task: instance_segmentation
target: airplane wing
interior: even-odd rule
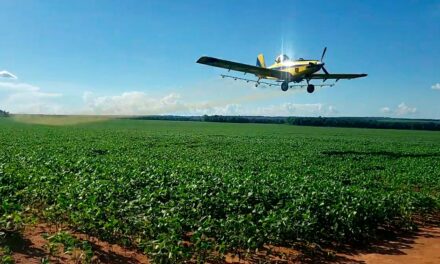
[[[216,67],[224,68],[229,70],[233,70],[242,72],[254,74],[258,76],[265,77],[273,77],[279,79],[285,80],[290,79],[291,75],[290,73],[271,69],[258,67],[256,66],[245,64],[230,61],[209,57],[203,56],[198,59],[197,62],[203,64]]]
[[[337,79],[335,80],[344,79],[351,79],[363,77],[367,76],[367,74],[313,74],[307,77],[310,79],[321,79],[325,80],[330,79]]]

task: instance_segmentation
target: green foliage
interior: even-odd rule
[[[0,264],[14,264],[15,262],[12,256],[12,253],[8,246],[3,246],[5,247],[0,246]]]
[[[117,120],[95,124],[58,127],[19,124],[6,119],[0,121],[0,170],[1,218],[28,207],[37,208],[45,218],[53,222],[66,223],[78,230],[112,242],[136,246],[147,253],[156,263],[181,262],[192,257],[202,263],[215,251],[217,256],[230,251],[259,248],[264,244],[283,244],[297,241],[320,242],[342,242],[363,240],[374,237],[378,228],[389,225],[408,226],[414,214],[435,212],[440,207],[440,134],[435,132],[296,127],[284,125],[234,124],[181,122]],[[51,239],[67,245],[78,245],[63,233]]]
[[[76,238],[69,233],[64,231],[60,231],[52,235],[45,234],[43,237],[48,241],[46,247],[49,251],[50,255],[56,256],[62,245],[65,254],[71,254],[75,250],[80,250],[83,252],[82,257],[82,262],[86,263],[90,263],[93,256],[93,251],[91,245],[86,241],[82,241]]]

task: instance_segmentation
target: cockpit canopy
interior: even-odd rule
[[[279,63],[290,60],[288,56],[284,54],[280,54],[275,60],[276,63]]]

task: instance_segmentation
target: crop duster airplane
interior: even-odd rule
[[[256,66],[229,61],[216,58],[203,56],[197,60],[197,63],[205,64],[211,66],[233,70],[256,75],[258,81],[225,75],[220,75],[223,77],[227,77],[242,80],[249,82],[255,82],[256,87],[262,83],[271,86],[277,84],[262,82],[259,80],[263,79],[274,80],[277,82],[281,82],[281,90],[286,92],[289,88],[289,83],[300,83],[305,80],[307,83],[307,91],[312,94],[315,90],[315,85],[309,83],[311,80],[320,79],[324,82],[329,79],[333,79],[336,82],[341,79],[351,79],[368,76],[365,74],[330,74],[324,67],[325,63],[322,61],[328,48],[324,48],[322,55],[320,60],[309,60],[301,58],[297,60],[290,60],[289,57],[284,54],[279,55],[276,59],[274,64],[268,67],[266,67],[263,54],[259,54],[257,58]],[[334,84],[318,84],[317,86],[333,86]],[[295,84],[291,86],[306,86],[305,84]],[[321,69],[324,73],[318,73]]]

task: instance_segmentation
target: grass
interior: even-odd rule
[[[220,256],[224,253],[259,248],[264,244],[284,245],[297,241],[313,242],[317,243],[363,241],[374,237],[378,229],[388,226],[411,227],[413,216],[438,211],[440,202],[440,132],[302,127],[284,125],[120,120],[118,119],[58,126],[29,124],[6,118],[0,119],[0,216],[0,230],[7,224],[12,225],[10,216],[30,207],[45,221],[66,223],[78,230],[117,243],[133,245],[145,251],[156,262],[179,262],[192,258],[201,261]]]

